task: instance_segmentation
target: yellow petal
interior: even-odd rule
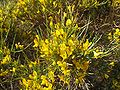
[[[67,26],[72,24],[72,21],[69,19],[67,19],[66,23],[66,27]]]

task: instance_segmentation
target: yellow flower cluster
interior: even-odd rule
[[[77,80],[76,83],[81,82],[82,84],[82,80],[86,74],[86,72],[88,69],[89,65],[89,61],[85,61],[83,62],[80,60],[78,61],[74,59],[73,61],[72,61],[75,66],[79,72],[77,73],[76,80]]]
[[[91,48],[89,51],[89,47],[93,44],[92,43],[91,41],[90,43],[88,39],[82,40],[78,40],[75,33],[71,31],[70,30],[68,26],[70,26],[72,24],[72,20],[68,19],[67,21],[66,19],[66,25],[63,25],[67,28],[61,27],[60,23],[58,23],[54,25],[52,21],[49,23],[51,31],[48,38],[43,39],[36,35],[36,38],[34,40],[34,45],[33,47],[37,49],[41,54],[41,56],[45,61],[48,66],[48,67],[45,69],[49,71],[47,72],[48,78],[47,76],[43,76],[41,77],[42,81],[41,85],[46,86],[48,87],[46,88],[51,88],[53,83],[55,83],[55,77],[57,76],[60,80],[69,85],[70,79],[70,74],[74,72],[75,74],[74,78],[76,79],[76,83],[81,82],[85,76],[89,66],[89,61],[87,60],[83,60],[83,58],[79,59],[76,60],[76,57],[77,53],[81,54],[85,56],[90,54],[92,52],[94,53],[93,57],[95,58],[99,58],[98,57],[101,53],[98,54],[96,51],[96,53],[91,50]],[[54,75],[55,70],[56,71],[58,71],[58,74]],[[79,27],[77,25],[73,28],[78,29]],[[63,16],[66,17],[66,16],[67,15]],[[69,68],[72,67],[74,68]],[[52,20],[51,18],[50,20]]]
[[[31,1],[27,0],[18,0],[16,4],[16,6],[12,11],[12,15],[14,19],[17,19],[17,15],[24,13],[22,12],[21,11],[22,8],[25,12],[28,10],[26,6],[28,2],[29,3]]]
[[[86,42],[79,46],[81,47],[79,47],[82,51],[83,53],[84,51],[84,55],[89,54],[89,49],[88,51],[89,46],[93,43],[91,42],[89,42],[87,38]]]
[[[41,4],[42,8],[43,13],[44,12],[46,8],[45,7],[47,1],[45,0],[39,0],[39,1],[42,5]]]
[[[57,61],[57,65],[60,67],[60,71],[63,73],[58,75],[58,76],[60,80],[69,85],[70,79],[69,80],[70,74],[70,69],[68,69],[68,66],[66,62],[64,61]]]
[[[68,26],[72,24],[72,22],[69,18],[66,22],[66,26]]]
[[[23,0],[18,0],[18,1],[17,5],[20,6],[21,6],[25,5],[25,1]]]
[[[15,43],[16,49],[23,49],[24,47],[24,45],[21,45],[19,41],[16,45]]]
[[[99,58],[100,55],[105,54],[103,52],[96,50],[97,51],[93,51],[94,55],[94,59],[95,57],[96,59]]]
[[[65,76],[67,75],[70,75],[70,70],[67,69],[67,63],[65,62],[58,61],[57,63],[59,67],[60,65],[62,72]]]
[[[9,71],[13,71],[11,72],[15,73],[16,69],[17,68],[13,67],[12,70]]]
[[[8,70],[4,71],[1,69],[0,77],[1,76],[5,76],[10,72]]]
[[[114,38],[118,43],[120,40],[120,29],[117,28],[114,34]]]
[[[35,61],[33,61],[35,62],[31,61],[30,60],[29,67],[30,68],[31,68],[36,65],[40,63]]]
[[[34,70],[32,76],[30,73],[29,77],[30,79],[37,80],[37,72],[35,71]]]
[[[59,75],[57,76],[61,79],[59,80],[64,82],[64,83],[69,85],[70,81],[70,80],[67,76],[63,75]]]
[[[52,83],[51,83],[48,81],[48,77],[44,75],[43,75],[40,77],[39,76],[36,71],[33,71],[33,73],[29,75],[29,77],[30,79],[27,79],[27,78],[22,78],[22,81],[20,81],[20,84],[23,85],[25,87],[25,90],[54,90],[52,89]],[[53,80],[54,75],[53,74],[52,72],[50,72],[48,73],[49,78],[51,78]],[[41,79],[41,83],[40,83],[40,79]],[[41,78],[39,79],[39,78]]]
[[[34,40],[34,46],[32,47],[38,47],[39,45],[39,36],[37,34],[36,37]]]
[[[25,90],[41,90],[41,85],[36,81],[30,79],[22,78],[22,81],[20,81],[20,84],[24,86],[25,88]]]
[[[64,61],[66,59],[71,55],[75,48],[75,41],[76,43],[75,39],[75,35],[71,35],[71,36],[67,41],[67,36],[66,31],[65,33],[63,29],[58,29],[54,32],[52,32],[51,39],[49,40],[50,39],[41,40],[37,37],[39,36],[37,34],[36,37],[34,40],[34,46],[32,47],[38,47],[40,43],[40,48],[42,56],[45,57],[43,56],[48,56],[48,57],[53,55],[55,52],[60,55],[63,59]]]
[[[83,42],[83,49],[85,52],[92,43],[91,41],[89,44],[88,38],[84,44]]]
[[[50,46],[51,42],[50,44],[47,38],[44,42],[44,40],[41,40],[40,44],[41,42],[41,47],[40,50],[41,48],[41,53],[48,56],[52,54],[52,49],[51,51]]]
[[[52,79],[52,83],[54,83],[55,79],[54,78],[54,72],[52,70],[48,72],[48,76],[51,81]]]
[[[9,55],[7,55],[2,59],[1,64],[6,64],[10,62],[11,58],[11,56]]]
[[[117,43],[120,42],[120,29],[118,28],[116,28],[114,34],[113,32],[113,36],[111,32],[108,34],[108,38],[110,41],[114,39]]]
[[[41,85],[45,85],[47,87],[43,87],[42,90],[52,90],[52,84],[48,81],[46,76],[44,75],[41,76],[42,81]]]
[[[23,77],[21,82],[20,80],[20,84],[24,86],[25,88],[25,90],[34,90],[35,89],[40,90],[41,88],[40,84],[37,82],[37,78],[38,76],[36,71],[33,71],[33,73],[29,75],[29,78],[31,79],[24,78]]]

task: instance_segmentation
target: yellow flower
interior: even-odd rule
[[[1,71],[0,76],[4,76],[8,74],[8,70],[2,72]]]
[[[37,34],[36,36],[37,40],[39,40],[39,36]]]
[[[32,80],[27,80],[28,85],[31,85],[32,84]]]
[[[55,29],[57,29],[57,31],[60,27],[60,23],[56,23],[58,24],[55,24]]]
[[[78,85],[79,81],[78,78],[77,80],[76,78],[75,81]]]
[[[64,30],[63,29],[59,29],[60,34],[64,34]]]
[[[50,52],[49,47],[49,46],[45,44],[44,45],[41,49],[41,50],[45,55],[49,55],[49,50]]]
[[[39,36],[37,34],[36,37],[34,40],[34,46],[32,47],[38,47],[39,45]]]
[[[53,26],[53,21],[51,19],[50,24],[51,29]]]
[[[69,11],[70,13],[71,11],[71,6],[69,6],[71,5],[67,6],[67,8]]]
[[[67,15],[68,14],[64,12],[63,18],[65,18]]]
[[[48,87],[45,87],[41,90],[54,90],[52,88],[52,84],[50,83],[48,83]]]
[[[53,71],[49,71],[48,73],[48,77],[52,80],[53,83],[55,81],[54,76],[54,72]]]
[[[30,73],[29,78],[32,79],[33,79],[33,77]]]
[[[58,37],[60,34],[59,30],[56,30],[56,36]]]
[[[63,74],[66,75],[70,75],[70,70],[65,70],[67,69],[63,70]]]
[[[65,75],[59,75],[57,76],[61,79],[60,80],[67,84],[69,84],[69,82],[68,77],[67,79]]]
[[[11,56],[10,55],[6,55],[3,59],[1,63],[2,64],[6,64],[11,60]]]
[[[18,44],[15,44],[17,50],[19,47],[19,49],[23,49],[23,46],[25,45],[21,45],[19,41]]]
[[[38,13],[40,13],[39,9],[37,12]]]
[[[44,74],[43,76],[42,74],[41,79],[46,79],[47,78]]]
[[[46,0],[39,0],[40,3],[44,5],[45,5]]]
[[[94,55],[94,59],[95,57],[96,59],[100,57],[98,56],[104,53],[102,52],[97,52],[93,51]]]
[[[67,64],[68,63],[59,61],[57,62],[58,66],[60,66],[63,74],[65,75],[69,75],[70,74],[70,70],[67,70]]]
[[[60,65],[61,69],[62,70],[64,71],[66,69],[67,65],[67,63],[66,62],[62,62],[61,67]]]
[[[63,59],[64,61],[67,57],[67,53],[65,51],[61,50],[60,52],[61,54],[60,55]]]
[[[27,7],[26,8],[25,6],[24,11],[27,12]]]
[[[18,44],[15,44],[16,48],[17,50],[18,48]]]
[[[62,82],[63,80],[64,82],[64,75],[58,75],[58,76]]]
[[[71,39],[68,40],[68,45],[71,46],[75,45],[74,44],[73,40]]]
[[[115,33],[114,34],[114,35],[119,36],[120,36],[120,29],[117,28]]]
[[[56,63],[54,60],[52,64],[53,66],[57,64]]]
[[[93,42],[89,43],[88,38],[84,44],[83,42],[83,50],[87,50],[88,48],[92,43]]]
[[[58,36],[62,37],[60,36],[64,37],[61,35],[65,34],[63,29],[57,27],[57,29],[54,33],[53,31],[54,38],[59,38],[58,37]],[[55,39],[55,40],[56,40],[57,39]]]
[[[23,49],[23,46],[25,45],[19,45],[19,48],[22,49]]]
[[[120,39],[119,36],[120,38],[120,29],[117,28],[115,34],[114,32],[114,36],[113,36],[117,43],[118,41],[119,43]]]
[[[17,69],[13,67],[12,71],[15,72],[16,70]]]
[[[23,68],[24,66],[25,65],[21,65],[19,66]]]
[[[45,12],[45,10],[46,10],[44,6],[42,6],[42,11]]]
[[[112,38],[112,34],[110,32],[108,35],[108,39],[111,40]]]
[[[58,66],[62,66],[62,62],[61,61],[57,61]]]
[[[72,21],[69,19],[67,19],[66,24],[66,26],[68,26],[72,24]]]
[[[25,1],[23,0],[19,0],[20,5],[25,5]]]
[[[30,62],[29,67],[29,68],[33,68],[31,67],[33,66]]]
[[[33,71],[33,78],[36,79],[37,79],[37,72],[35,71]]]
[[[62,66],[65,67],[67,66],[67,63],[65,62],[63,62]]]
[[[45,43],[48,44],[49,44],[49,43],[48,39],[45,39]]]
[[[25,87],[28,88],[28,83],[26,79],[24,78],[22,78],[22,82]]]
[[[52,84],[50,83],[49,82],[48,90],[54,90],[52,88]]]
[[[35,65],[38,63],[35,61],[31,61],[30,64]]]
[[[109,63],[109,65],[114,66],[116,64],[112,61],[113,62]]]
[[[66,50],[66,47],[65,43],[61,43],[63,44],[60,44],[60,50]]]
[[[67,46],[64,44],[66,43],[63,43],[59,45],[60,51],[60,55],[63,59],[64,61],[67,57],[67,52],[66,54]]]
[[[48,86],[49,84],[49,82],[45,79],[43,79],[41,85],[45,85]]]

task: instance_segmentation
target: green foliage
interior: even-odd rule
[[[67,89],[71,90],[76,89],[84,89],[82,90],[91,89],[117,89],[119,90],[120,86],[119,80],[120,76],[119,62],[120,56],[120,31],[119,27],[112,28],[112,31],[102,31],[106,34],[103,35],[97,31],[95,31],[97,23],[95,23],[96,18],[103,10],[103,9],[107,10],[108,7],[114,8],[119,8],[119,0],[112,1],[110,0],[50,0],[4,0],[0,2],[0,89],[17,90],[54,90],[63,89],[61,90]],[[98,15],[94,10],[100,13]],[[86,13],[87,11],[93,13]],[[91,31],[91,27],[94,27]],[[97,27],[101,28],[102,26]],[[112,23],[114,24],[114,20]]]

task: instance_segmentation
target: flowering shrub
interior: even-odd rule
[[[40,58],[43,60],[38,62],[42,68],[41,64],[44,65],[44,69],[40,69],[40,73],[41,72],[38,78],[37,77],[38,74],[34,74],[35,71],[33,71],[33,76],[34,77],[40,81],[38,87],[38,88],[51,90],[52,89],[57,89],[60,84],[62,84],[61,88],[60,86],[59,88],[63,89],[62,85],[63,86],[70,89],[73,88],[69,86],[71,85],[70,82],[71,82],[76,85],[78,85],[80,82],[82,86],[83,82],[84,84],[84,79],[87,73],[88,68],[91,61],[90,58],[99,58],[99,56],[104,54],[104,52],[100,51],[98,50],[100,49],[93,48],[95,42],[91,42],[87,39],[84,38],[86,37],[81,37],[81,40],[78,39],[81,33],[77,34],[76,32],[81,29],[75,23],[73,19],[70,19],[64,20],[66,16],[64,12],[63,18],[62,16],[63,21],[65,21],[65,25],[64,23],[60,24],[58,21],[54,26],[54,24],[51,20],[50,24],[49,33],[47,37],[48,38],[40,37],[40,34],[36,35],[35,39],[34,40],[34,44],[33,46],[39,55],[39,59]],[[29,79],[23,79],[21,83],[21,84],[25,86],[25,88],[29,89],[31,88],[31,84],[28,82],[32,79],[29,77]],[[68,7],[70,14],[71,12],[71,6]],[[59,79],[59,82],[55,80]],[[31,64],[30,67],[32,68]],[[55,85],[57,84],[58,86]],[[34,86],[33,88],[35,88]]]
[[[99,8],[100,6],[109,4],[110,1],[108,0],[101,2],[98,0],[48,0],[6,0],[4,1],[0,1],[0,79],[0,89],[21,90],[56,90],[60,89],[64,90],[69,89],[69,90],[78,89],[84,89],[82,90],[89,89],[103,89],[95,86],[100,82],[107,86],[105,89],[119,89],[119,60],[120,52],[119,54],[120,46],[120,29],[115,27],[111,32],[105,32],[105,37],[106,45],[100,43],[103,41],[99,41],[104,37],[97,33],[100,33],[94,30],[90,31],[91,26],[94,26],[94,20],[91,19],[91,14],[87,15],[83,12],[87,10],[89,11],[93,8]],[[116,3],[117,1],[111,3],[112,7],[116,8]],[[117,75],[112,73],[117,72]],[[97,23],[94,27],[96,28]]]

